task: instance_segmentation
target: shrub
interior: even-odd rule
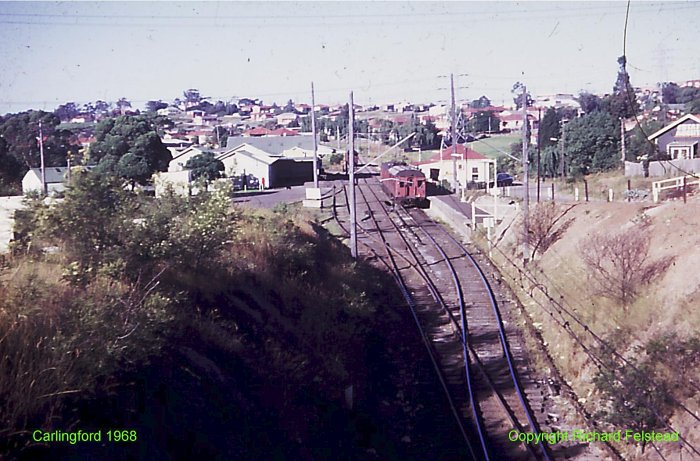
[[[643,286],[650,283],[665,272],[674,260],[671,256],[652,261],[649,256],[650,238],[645,225],[633,227],[613,235],[605,235],[595,232],[582,242],[579,248],[579,252],[583,261],[588,269],[589,278],[594,283],[596,291],[601,295],[619,302],[626,309],[636,298]]]
[[[543,254],[555,243],[561,239],[566,231],[574,222],[573,218],[561,221],[564,217],[575,206],[570,206],[561,212],[554,202],[543,202],[535,205],[530,215],[529,224],[530,243],[532,246],[531,258],[534,260],[536,253]]]

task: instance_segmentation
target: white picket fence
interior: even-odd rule
[[[673,190],[682,191],[685,186],[687,192],[691,186],[700,187],[700,176],[686,175],[682,176],[658,181],[652,182],[652,192],[653,202],[656,203],[660,200],[661,193],[664,191]]]

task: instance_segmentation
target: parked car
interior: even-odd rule
[[[513,182],[513,178],[510,174],[506,173],[497,173],[496,181],[498,187],[512,186]]]

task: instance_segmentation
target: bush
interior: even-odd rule
[[[647,232],[647,227],[642,224],[612,235],[605,235],[595,232],[582,242],[579,248],[579,253],[588,270],[589,279],[593,282],[597,293],[620,303],[626,309],[636,298],[643,286],[648,284],[663,274],[672,263],[674,258],[668,257],[652,261],[649,256],[650,238]]]

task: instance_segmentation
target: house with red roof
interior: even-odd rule
[[[269,136],[298,136],[299,134],[298,132],[287,128],[280,128],[273,130],[268,133]]]
[[[252,137],[257,137],[269,135],[272,131],[264,127],[257,127],[252,129],[248,130],[243,133],[243,136]]]
[[[439,151],[427,151],[426,154],[431,155],[428,160],[412,163],[422,171],[429,180],[438,184],[446,180],[449,184],[453,183],[455,162],[457,169],[457,177],[459,188],[488,188],[489,183],[493,182],[496,175],[496,159],[490,159],[462,144],[458,144],[456,148],[451,146]]]

